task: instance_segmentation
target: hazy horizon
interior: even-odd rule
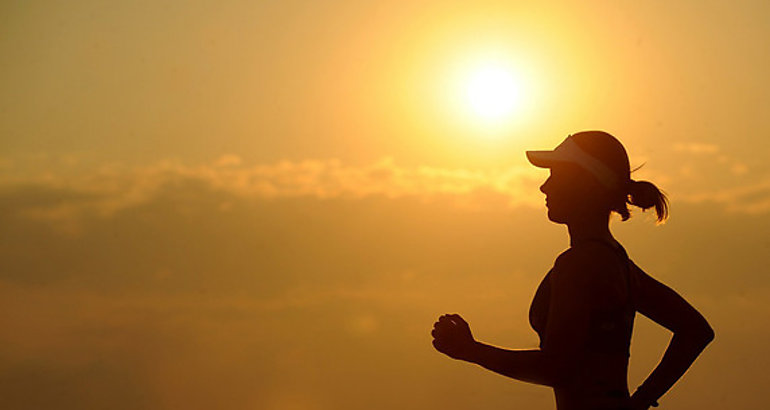
[[[717,337],[679,383],[660,400],[661,406],[682,409],[763,409],[764,371],[770,363],[760,352],[769,341],[770,279],[766,274],[770,247],[769,84],[770,52],[764,41],[770,34],[770,7],[762,2],[555,2],[528,4],[498,1],[366,2],[139,1],[121,4],[79,0],[70,2],[4,2],[0,7],[0,74],[0,313],[0,407],[18,409],[58,408],[327,410],[380,409],[554,408],[551,389],[511,380],[440,355],[430,345],[432,323],[442,313],[462,313],[480,340],[509,348],[533,348],[538,342],[526,316],[537,285],[568,242],[565,228],[548,222],[540,187],[548,172],[527,165],[524,150],[554,148],[567,134],[588,129],[605,129],[625,143],[637,178],[658,183],[671,199],[671,219],[662,226],[638,210],[627,222],[612,221],[612,230],[641,268],[678,291],[705,315]],[[506,116],[492,119],[474,113],[462,91],[470,72],[491,62],[515,75],[520,99]],[[628,385],[632,392],[659,360],[671,334],[637,314]]]

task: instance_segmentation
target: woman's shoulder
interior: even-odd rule
[[[597,241],[589,241],[578,245],[574,245],[564,251],[557,257],[555,265],[572,266],[570,265],[601,267],[603,266],[610,267],[617,266],[618,253],[610,245]]]
[[[558,256],[554,265],[554,271],[558,272],[557,276],[567,275],[571,272],[579,272],[581,277],[585,279],[605,279],[609,274],[617,278],[617,272],[621,269],[618,260],[618,254],[609,246],[599,242],[593,241],[583,243],[577,246],[573,246],[563,252]]]

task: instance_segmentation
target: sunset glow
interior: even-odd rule
[[[514,350],[539,346],[527,312],[538,285],[570,242],[565,227],[549,221],[541,187],[550,171],[529,165],[524,150],[551,150],[569,134],[589,129],[607,130],[627,147],[635,180],[651,180],[670,196],[672,216],[664,227],[634,206],[630,221],[611,220],[612,232],[639,267],[682,293],[718,330],[716,342],[660,402],[661,408],[685,410],[766,409],[770,335],[770,277],[767,273],[770,220],[770,153],[769,80],[770,2],[571,1],[541,2],[430,0],[418,1],[114,1],[4,1],[0,44],[0,298],[0,409],[371,410],[555,409],[552,391],[451,362],[432,348],[430,330],[439,313],[461,313],[479,340]],[[627,383],[635,389],[659,361],[672,333],[638,314]]]
[[[482,67],[473,72],[468,80],[466,87],[467,102],[475,114],[482,120],[500,120],[515,114],[515,110],[520,102],[521,98],[521,89],[520,82],[513,73],[502,67],[490,65]]]

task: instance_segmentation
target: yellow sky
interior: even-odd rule
[[[652,150],[662,141],[722,143],[729,137],[737,156],[753,152],[745,145],[769,130],[760,117],[767,105],[768,85],[761,80],[769,65],[766,46],[768,6],[761,2],[740,7],[719,2],[678,3],[650,2],[515,4],[508,2],[422,2],[418,5],[389,2],[141,2],[119,5],[98,1],[36,3],[6,2],[1,47],[3,52],[2,147],[6,154],[37,152],[79,152],[121,160],[142,161],[174,157],[209,161],[215,154],[235,153],[253,161],[334,157],[353,162],[370,161],[386,153],[413,163],[460,166],[510,163],[524,145],[556,142],[565,133],[587,128],[606,128],[624,137],[638,150]],[[484,144],[484,127],[471,127],[448,107],[448,81],[455,67],[485,59],[503,59],[526,74],[530,87],[527,118],[518,118],[500,143]]]
[[[653,275],[677,289],[712,321],[718,337],[688,374],[660,403],[681,409],[762,408],[768,360],[756,352],[767,346],[770,281],[765,276],[770,224],[769,110],[770,6],[765,2],[575,2],[161,1],[108,2],[79,0],[34,2],[4,1],[0,8],[0,324],[0,408],[206,408],[279,410],[472,408],[554,408],[551,392],[443,359],[429,347],[429,329],[438,313],[463,312],[480,339],[515,349],[537,344],[525,317],[535,287],[567,240],[563,228],[547,223],[538,187],[546,174],[525,164],[523,150],[552,148],[567,134],[589,128],[610,131],[626,144],[638,177],[659,183],[672,197],[672,220],[657,228],[645,214],[613,227],[633,258]],[[464,91],[472,70],[491,64],[514,73],[523,95],[514,110],[493,127],[472,114]],[[631,364],[631,389],[650,371],[668,340],[667,332],[638,317]]]

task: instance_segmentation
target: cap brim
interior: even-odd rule
[[[555,162],[559,162],[554,151],[550,150],[551,151],[526,151],[526,155],[530,163],[537,167],[544,168],[551,168]]]

